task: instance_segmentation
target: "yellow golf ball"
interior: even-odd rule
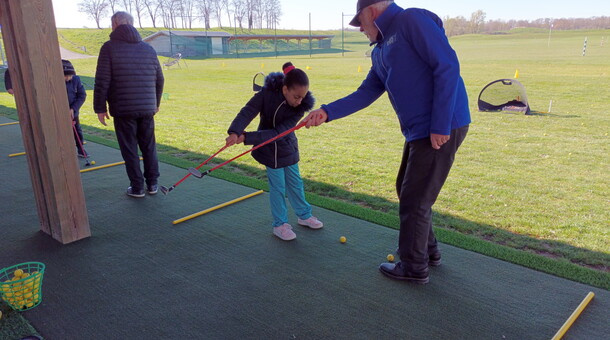
[[[95,161],[91,161],[90,163],[91,165],[95,165],[97,163]]]
[[[389,254],[387,255],[387,259],[389,262],[393,262],[394,260],[394,256],[393,254]]]
[[[347,240],[345,236],[341,236],[339,239],[341,243],[346,243]]]

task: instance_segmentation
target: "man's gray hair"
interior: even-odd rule
[[[376,3],[372,5],[371,6],[371,7],[375,7],[381,10],[384,10],[394,2],[393,0],[386,0],[388,1],[383,1]]]
[[[111,22],[114,28],[124,24],[125,24],[133,26],[134,22],[134,20],[133,16],[126,12],[121,11],[117,11],[111,18]]]

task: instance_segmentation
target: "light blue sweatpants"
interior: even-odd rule
[[[273,221],[273,227],[278,227],[287,222],[288,224],[287,207],[285,198],[287,197],[298,218],[302,219],[306,219],[312,216],[312,209],[310,204],[306,201],[303,182],[300,175],[298,163],[293,165],[282,168],[274,169],[266,166],[266,169],[270,191],[270,202]]]

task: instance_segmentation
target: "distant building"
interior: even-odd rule
[[[177,53],[181,53],[183,57],[210,57],[216,55],[223,55],[229,53],[228,42],[231,35],[225,32],[197,31],[159,31],[143,39],[143,40],[151,45],[156,51],[158,55],[167,56],[171,56]]]
[[[283,34],[273,35],[232,35],[226,32],[198,31],[159,31],[143,39],[144,41],[148,43],[156,50],[158,55],[171,57],[177,53],[181,53],[182,57],[201,57],[205,58],[217,56],[218,57],[232,53],[250,53],[255,52],[248,49],[248,42],[257,41],[261,52],[263,52],[263,41],[285,41],[285,45],[291,41],[296,42],[297,46],[292,48],[297,50],[301,50],[303,41],[309,45],[309,41],[317,42],[316,46],[312,44],[312,48],[325,49],[330,49],[333,35],[287,35]],[[237,41],[242,42],[238,45],[234,45]],[[233,47],[230,46],[233,41]]]

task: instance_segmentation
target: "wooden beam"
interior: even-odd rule
[[[73,138],[67,97],[51,0],[0,0],[0,19],[7,57],[15,94],[15,99],[36,203],[42,231],[50,235],[61,243],[66,244],[90,236],[91,234]]]

